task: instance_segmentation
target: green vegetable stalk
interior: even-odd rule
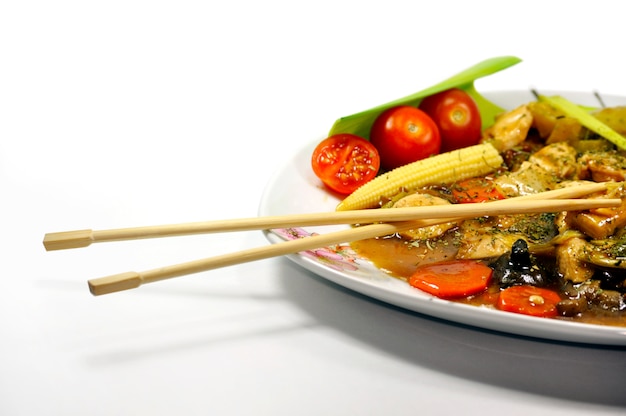
[[[340,133],[351,133],[361,137],[368,138],[372,125],[379,114],[389,108],[402,105],[418,106],[423,98],[452,88],[458,88],[464,90],[474,99],[480,111],[483,129],[492,124],[496,115],[502,113],[504,109],[487,100],[477,92],[474,86],[474,80],[487,76],[521,62],[521,59],[513,56],[503,56],[485,60],[435,85],[413,94],[370,109],[365,111],[341,118],[336,121],[329,132],[329,136]]]

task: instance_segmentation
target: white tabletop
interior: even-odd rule
[[[87,291],[87,279],[132,270],[139,271],[267,244],[260,231],[98,244],[82,249],[46,252],[41,243],[44,233],[85,228],[101,229],[255,216],[264,187],[277,167],[310,142],[322,138],[336,118],[415,92],[491,56],[518,55],[524,62],[476,83],[481,90],[544,88],[626,94],[622,54],[623,16],[614,9],[616,2],[528,1],[512,5],[494,1],[442,1],[426,6],[416,2],[227,2],[126,0],[101,2],[45,1],[4,2],[0,7],[0,174],[2,247],[0,301],[0,415],[160,415],[483,414],[618,415],[626,408],[626,349],[543,341],[475,329],[395,308],[343,289],[280,257],[153,283],[134,290],[96,297]]]

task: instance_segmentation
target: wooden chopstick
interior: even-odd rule
[[[488,211],[484,204],[455,204],[378,210],[361,210],[261,217],[175,224],[101,230],[80,230],[49,233],[44,236],[43,243],[47,251],[86,247],[96,242],[105,242],[186,235],[196,234],[295,227],[344,224],[364,224],[378,222],[389,222],[452,217],[461,217],[465,218],[484,215],[499,215],[507,213],[506,206],[501,207],[490,203]],[[533,203],[514,198],[519,209],[528,209],[528,211],[518,211],[518,213],[529,213],[548,208],[550,203],[533,208]],[[607,188],[602,184],[593,184],[575,188],[580,192],[573,195],[583,195]],[[570,197],[561,190],[540,193],[542,199],[566,198]],[[589,202],[589,204],[600,204],[607,203],[605,198],[602,202]],[[589,209],[593,205],[586,205],[584,209]]]
[[[128,272],[90,280],[88,282],[90,292],[94,295],[101,295],[136,288],[143,284],[219,268],[303,251],[336,244],[387,235],[413,228],[417,228],[462,219],[461,217],[414,220],[372,224],[345,230],[312,236],[283,242],[268,246],[254,248],[203,259],[159,268],[142,272]],[[538,198],[552,198],[575,197],[598,191],[598,187],[585,189],[581,186],[569,188],[516,198],[482,204],[484,211],[481,215],[494,215],[493,212],[513,214],[520,213],[555,212],[569,210],[579,210],[602,206],[617,206],[621,204],[621,199],[605,199],[567,200],[550,201]]]
[[[90,280],[88,282],[90,292],[94,295],[101,295],[136,288],[143,284],[238,264],[294,253],[349,241],[355,241],[390,234],[412,228],[439,223],[442,220],[424,220],[423,224],[417,221],[373,224],[355,228],[324,234],[320,234],[294,240],[290,240],[272,245],[259,247],[179,264],[163,267],[142,272],[128,272]]]

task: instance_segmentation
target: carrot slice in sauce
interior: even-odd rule
[[[472,178],[460,182],[452,186],[452,195],[458,203],[477,203],[495,200],[505,199],[505,197],[495,186],[492,180],[485,178]]]
[[[435,296],[446,299],[458,298],[478,293],[486,289],[491,281],[492,269],[482,263],[471,260],[454,260],[430,264],[418,267],[414,274],[410,276],[409,281],[410,285]]]
[[[527,285],[510,286],[501,292],[498,299],[497,304],[498,309],[505,311],[540,317],[552,317],[557,315],[557,305],[561,298],[557,292],[550,290]]]

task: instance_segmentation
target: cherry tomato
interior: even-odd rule
[[[358,136],[350,134],[337,134],[322,141],[315,149],[312,156],[312,167],[314,172],[323,183],[336,192],[343,194],[348,194],[375,177],[380,167],[380,157],[377,150],[372,143]]]
[[[436,123],[440,132],[442,143],[442,152],[445,152],[477,144],[481,137],[481,132],[482,124],[479,110],[473,98],[463,90],[454,88],[427,97],[420,103],[419,108],[429,115]]]
[[[379,151],[382,166],[388,170],[420,160],[439,153],[441,145],[440,135],[437,126],[427,114],[415,107],[407,106],[397,106],[389,109],[380,114],[374,122],[370,134],[370,140]]]

